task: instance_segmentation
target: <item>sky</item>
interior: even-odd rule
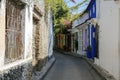
[[[88,1],[88,2],[80,6],[79,9],[76,10],[71,13],[73,14],[78,14],[84,11],[86,8],[89,2],[89,0]],[[74,3],[69,0],[65,0],[65,1],[67,4],[67,5],[69,8],[76,5],[81,2],[85,0],[75,0],[75,3]]]

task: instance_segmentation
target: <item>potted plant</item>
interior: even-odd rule
[[[87,55],[88,58],[92,58],[91,49],[92,49],[90,45],[88,45],[85,51],[86,51]]]

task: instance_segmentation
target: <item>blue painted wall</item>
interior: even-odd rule
[[[96,0],[92,0],[89,5],[88,7],[89,19],[94,18],[96,18]]]
[[[94,25],[92,25],[91,30],[91,45],[92,49],[91,52],[92,58],[94,58],[96,54],[96,44],[95,33],[95,29]]]
[[[91,39],[90,41],[91,33],[90,35],[91,31],[91,28],[89,23],[88,28],[88,34],[89,42],[88,46],[92,46],[90,45]],[[92,49],[88,50],[87,50],[86,54],[87,52],[87,58],[92,58]]]
[[[95,32],[96,30],[93,24],[92,26],[88,25],[88,26],[88,32],[89,44],[91,48],[88,52],[87,50],[87,56],[88,58],[92,58],[93,59],[95,57],[96,53],[96,45]],[[90,43],[91,43],[91,44],[90,45]]]

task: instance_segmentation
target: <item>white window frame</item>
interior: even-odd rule
[[[23,59],[24,51],[24,45],[25,47],[24,43],[24,39],[25,35],[24,37],[25,32],[24,29],[21,29],[25,27],[24,23],[25,25],[25,22],[23,20],[25,19],[24,14],[26,13],[23,13],[24,11],[22,10],[26,9],[21,7],[25,7],[25,4],[24,6],[20,5],[18,5],[14,2],[15,5],[11,4],[11,0],[10,3],[5,3],[9,5],[6,5],[6,12],[7,14],[5,15],[6,17],[6,22],[7,20],[6,24],[8,24],[4,26],[6,26],[6,31],[5,29],[6,33],[5,35],[6,35],[5,41],[6,39],[5,45],[6,43],[5,56],[5,64],[11,63],[16,61],[19,60]],[[12,6],[15,8],[14,11],[16,10],[18,11],[19,9],[20,13],[22,12],[22,13],[23,14],[19,14],[17,13],[13,15],[13,14],[11,11],[9,14],[7,12],[9,12],[9,7]],[[13,21],[14,24],[14,22],[17,23],[17,26],[16,25],[17,28],[11,27],[11,24],[8,23],[11,23],[11,19],[10,21],[11,17],[12,19],[16,16],[14,15],[19,16],[15,18],[18,19]],[[12,36],[13,37],[12,39],[14,40],[11,40],[11,38]],[[19,23],[21,25],[19,26],[18,25]],[[22,18],[19,17],[23,16],[22,17]],[[20,27],[19,30],[18,27]],[[12,48],[12,53],[11,51]],[[10,9],[12,9],[11,7]],[[12,15],[14,16],[11,16]],[[15,35],[12,35],[13,34]]]
[[[32,60],[32,34],[31,36],[33,24],[32,23],[32,14],[33,10],[32,12],[33,8],[33,6],[32,5],[34,4],[29,4],[31,5],[25,3],[25,10],[24,8],[25,12],[24,10],[25,14],[25,22],[24,26],[25,24],[25,30],[24,35],[25,33],[24,37],[25,35],[25,44],[24,48],[25,50],[23,54],[24,54],[23,57],[25,58],[16,61],[14,62],[8,63],[10,64],[5,64],[4,60],[5,58],[5,23],[4,24],[3,22],[5,22],[5,17],[5,13],[2,12],[5,12],[5,7],[6,5],[5,0],[1,0],[1,4],[0,13],[1,11],[0,15],[1,17],[1,13],[3,18],[2,22],[2,25],[3,23],[2,28],[3,27],[0,32],[1,39],[0,46],[0,62],[1,60],[0,65],[0,71],[2,71],[7,70],[12,68],[10,67],[13,67],[24,64],[28,62],[31,62]],[[30,14],[28,15],[31,15],[29,17],[27,16],[26,15]],[[30,12],[31,14],[28,13]],[[1,21],[0,23],[1,25]]]

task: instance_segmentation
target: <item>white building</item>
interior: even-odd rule
[[[120,1],[118,0],[96,0],[97,2],[97,20],[99,27],[99,59],[95,59],[95,63],[105,69],[110,73],[118,80],[120,80]]]
[[[83,16],[79,18],[74,21],[73,22],[72,26],[73,26],[71,31],[73,35],[74,34],[77,33],[77,35],[75,37],[77,36],[78,38],[77,37],[78,43],[78,47],[77,54],[84,55],[86,55],[85,49],[86,49],[88,41],[87,39],[88,35],[87,37],[88,33],[88,25],[85,21],[89,18],[89,14],[86,12],[82,15]],[[86,33],[86,31],[87,31],[87,32]],[[75,47],[74,46],[74,48],[75,48]],[[75,51],[74,52],[75,54]]]
[[[74,28],[81,31],[77,31],[79,32],[79,47],[78,51],[80,54],[84,54],[83,50],[84,46],[84,42],[85,42],[83,38],[85,38],[84,31],[85,27],[87,29],[88,24],[90,27],[94,26],[95,30],[95,33],[90,33],[88,34],[94,37],[92,38],[96,37],[96,28],[99,27],[98,31],[97,29],[97,34],[98,40],[96,40],[98,43],[98,51],[97,53],[95,52],[95,54],[94,58],[93,56],[94,62],[94,63],[98,65],[102,68],[107,71],[111,74],[118,80],[120,80],[120,0],[90,0],[95,2],[93,6],[91,5],[90,4],[91,8],[92,9],[88,8],[89,18],[90,18],[86,23],[82,24],[78,21],[84,21],[80,19],[79,20],[75,20],[73,23]],[[89,37],[89,40],[91,40],[92,37]],[[90,41],[90,45],[92,44],[92,41]],[[96,51],[97,48],[95,46],[95,50]],[[91,31],[93,29],[90,29],[90,30]],[[94,13],[95,11],[95,15]],[[82,19],[84,19],[83,17]],[[97,57],[96,55],[97,54]]]

